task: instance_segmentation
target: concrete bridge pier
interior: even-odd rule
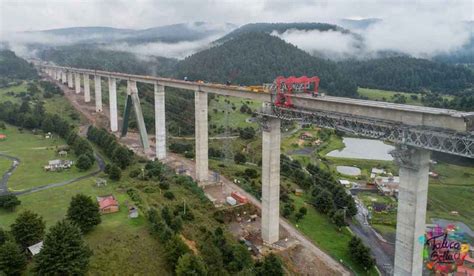
[[[155,119],[155,148],[156,158],[159,160],[166,158],[166,131],[165,108],[165,87],[156,83],[154,85],[154,97]]]
[[[84,88],[84,99],[86,103],[90,102],[91,101],[90,90],[90,79],[88,74],[83,74]]]
[[[95,93],[95,106],[96,112],[102,112],[102,99],[101,82],[101,78],[99,75],[95,75],[94,77]]]
[[[62,71],[61,74],[61,79],[63,84],[66,84],[67,82],[67,75],[65,71]]]
[[[208,180],[208,96],[206,92],[195,90],[195,149],[196,157],[195,155],[196,166],[195,171],[197,180],[201,186],[205,184]]]
[[[267,118],[267,121],[263,123],[262,144],[262,215],[261,228],[263,242],[269,244],[273,244],[279,240],[279,205],[280,183],[280,142],[281,138],[280,127],[280,119],[274,118]]]
[[[150,148],[148,138],[146,127],[144,120],[140,102],[138,95],[138,90],[136,81],[132,80],[129,80],[127,84],[127,94],[131,96],[133,108],[134,108],[136,118],[138,127],[140,134],[140,139],[143,149],[145,153],[149,151]]]
[[[60,70],[55,70],[55,79],[56,81],[60,81],[61,79],[61,74]]]
[[[75,86],[75,90],[76,94],[79,94],[81,91],[81,86],[80,82],[81,82],[80,78],[80,74],[78,73],[74,73]]]
[[[109,99],[110,119],[110,127],[112,132],[114,132],[118,131],[118,124],[117,105],[117,101],[116,82],[116,78],[109,77],[108,81],[109,87]]]
[[[67,83],[69,88],[73,88],[74,87],[73,78],[73,74],[72,72],[68,72],[67,75]]]
[[[400,182],[398,200],[395,255],[394,275],[422,275],[423,258],[422,255],[424,242],[419,238],[424,237],[425,231],[425,222],[427,203],[430,152],[425,149],[405,148],[398,149],[392,153],[400,167]]]

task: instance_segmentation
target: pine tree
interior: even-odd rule
[[[35,256],[35,267],[34,269],[38,275],[84,275],[87,271],[90,257],[92,253],[83,240],[80,229],[67,220],[62,220],[52,227],[45,238],[42,250],[39,254]]]
[[[192,275],[193,276],[207,275],[207,271],[203,261],[201,258],[191,253],[187,253],[187,254],[182,255],[178,260],[175,271],[178,276]]]
[[[19,246],[15,242],[11,241],[6,241],[0,248],[0,271],[6,274],[4,275],[20,275],[25,268],[27,263],[26,257]]]
[[[284,275],[284,273],[281,261],[275,254],[271,253],[265,257],[263,261],[256,264],[256,271],[258,276],[280,276]]]
[[[67,218],[72,222],[77,224],[84,234],[88,232],[95,226],[101,223],[100,211],[97,203],[89,196],[82,194],[78,194],[72,198],[67,213]]]
[[[22,246],[23,250],[28,247],[41,241],[44,235],[45,229],[45,223],[40,215],[27,210],[18,215],[17,219],[15,221],[11,226],[11,232],[17,243]]]

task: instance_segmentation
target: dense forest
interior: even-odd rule
[[[20,79],[33,79],[37,77],[37,72],[35,68],[25,60],[16,56],[14,52],[9,50],[0,50],[0,87],[8,83],[8,82]]]
[[[177,60],[161,57],[155,57],[139,58],[134,54],[127,52],[104,50],[98,48],[81,45],[74,45],[45,49],[39,53],[39,58],[43,60],[51,61],[60,65],[67,66],[92,69],[113,71],[138,74],[163,75],[167,76],[172,73]]]
[[[325,23],[250,23],[242,26],[219,39],[217,42],[224,42],[237,37],[243,34],[250,33],[265,33],[269,34],[275,31],[279,33],[282,33],[288,30],[292,29],[308,31],[310,30],[329,31],[338,31],[344,33],[349,33],[349,31],[340,27],[339,26]]]
[[[309,76],[318,75],[321,79],[321,87],[333,95],[355,97],[357,88],[355,84],[340,71],[334,62],[314,57],[292,45],[276,37],[262,33],[246,33],[222,44],[197,53],[183,60],[178,63],[176,76],[180,78],[187,77],[192,80],[200,80],[223,83],[229,80],[233,83],[241,85],[258,85],[271,82],[279,75],[288,76],[294,75],[299,76],[305,75]]]
[[[358,86],[363,87],[397,91],[416,92],[436,92],[457,95],[470,90],[474,87],[474,72],[469,69],[462,66],[457,66],[421,59],[401,56],[399,57],[394,57],[375,59],[360,61],[353,60],[344,62],[338,64],[345,74],[352,77],[356,82]]]

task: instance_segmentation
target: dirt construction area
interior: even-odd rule
[[[209,169],[209,183],[204,184],[204,190],[210,200],[214,202],[215,206],[224,213],[224,220],[235,237],[242,240],[256,256],[261,256],[270,251],[280,255],[287,265],[290,275],[351,275],[348,270],[317,247],[305,236],[284,219],[280,217],[280,241],[270,246],[264,245],[261,239],[260,225],[261,221],[260,216],[261,205],[258,200],[231,181],[222,176],[216,177],[216,173]],[[109,129],[109,107],[104,103],[103,112],[95,113],[95,105],[93,87],[91,85],[91,102],[85,104],[83,92],[76,94],[74,90],[64,85],[53,81],[63,89],[65,96],[90,124]],[[195,162],[179,155],[168,152],[167,157],[163,162],[180,174],[184,174],[195,178]],[[122,143],[139,155],[151,159],[155,159],[154,135],[149,135],[151,148],[149,152],[144,153],[140,145],[138,132],[129,131],[126,137],[120,138],[119,133],[115,133]],[[226,198],[232,191],[236,191],[248,198],[247,207],[241,205],[231,206],[225,204]]]

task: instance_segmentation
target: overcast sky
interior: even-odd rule
[[[455,0],[403,1],[385,1],[329,0],[323,1],[305,0],[204,0],[59,0],[0,0],[0,35],[12,31],[36,30],[80,26],[107,26],[125,28],[143,28],[183,22],[202,21],[216,23],[231,22],[239,25],[251,22],[333,22],[341,18],[379,18],[386,19],[403,17],[416,18],[421,14],[421,18],[429,17],[434,20],[449,22],[453,20],[473,20],[474,14],[474,0],[459,1]]]

